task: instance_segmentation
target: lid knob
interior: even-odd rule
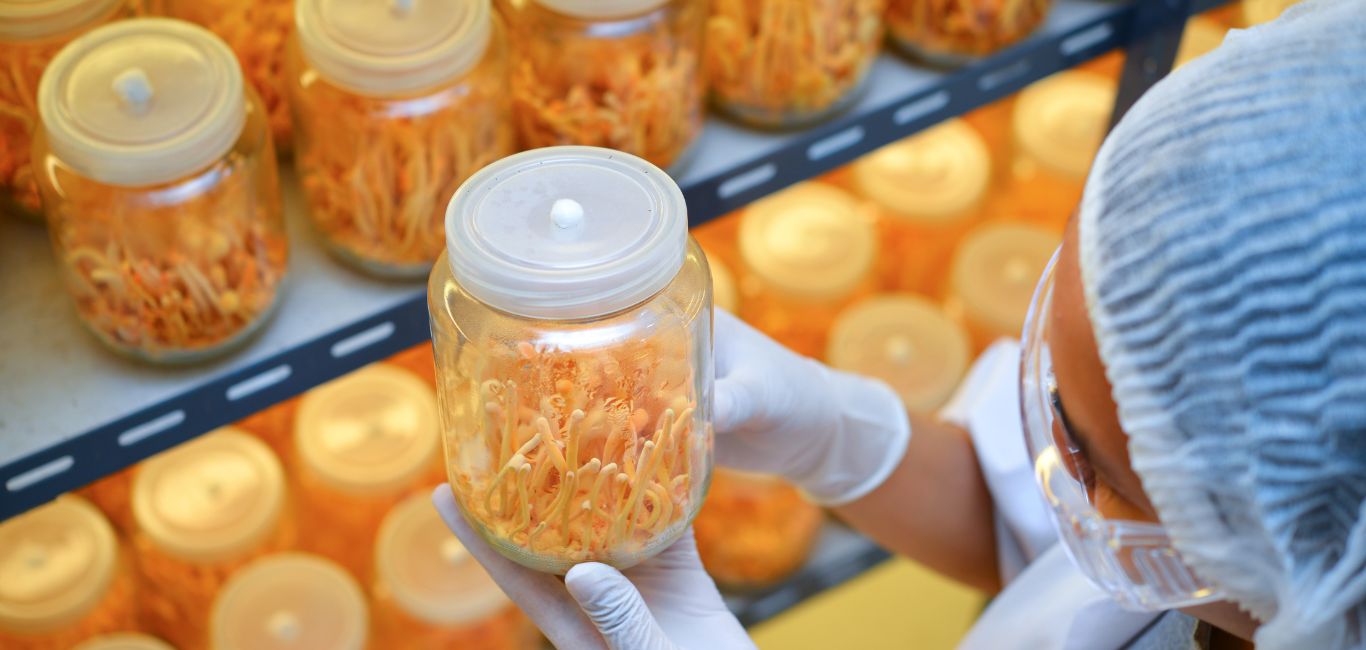
[[[392,0],[390,7],[393,15],[400,18],[408,16],[412,11],[415,1],[416,0]]]
[[[885,342],[884,351],[888,359],[899,365],[905,365],[911,362],[915,354],[915,347],[911,340],[907,337],[902,335],[896,335],[891,337]]]
[[[154,95],[153,88],[146,72],[141,67],[132,67],[115,76],[112,82],[113,89],[125,108],[137,116],[145,113]]]
[[[577,229],[582,223],[584,216],[584,208],[580,203],[572,199],[563,198],[555,200],[551,209],[551,218],[554,224],[562,230]]]
[[[298,639],[300,632],[300,620],[294,613],[286,610],[274,612],[267,620],[267,626],[270,637],[283,642],[291,642]]]

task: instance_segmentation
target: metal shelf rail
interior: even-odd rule
[[[309,226],[295,182],[286,170],[286,210],[291,239],[291,274],[277,316],[247,348],[219,362],[188,368],[155,368],[117,358],[98,347],[72,314],[41,228],[0,219],[0,420],[0,521],[169,448],[429,338],[423,286],[376,281],[351,272],[327,257]],[[709,117],[692,164],[680,178],[694,227],[770,193],[837,167],[883,145],[1012,93],[1032,82],[1116,48],[1131,48],[1117,114],[1169,68],[1184,20],[1192,10],[1188,0],[1060,0],[1045,27],[1027,41],[967,67],[951,71],[926,70],[888,53],[877,60],[865,95],[854,108],[818,128],[790,133],[757,132]],[[1217,5],[1219,0],[1204,0],[1196,5]]]

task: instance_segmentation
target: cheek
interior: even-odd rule
[[[1097,479],[1095,483],[1092,495],[1097,510],[1108,520],[1120,520],[1159,523],[1157,519],[1124,497],[1103,480]]]

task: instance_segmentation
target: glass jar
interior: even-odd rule
[[[367,647],[370,627],[368,609],[361,589],[354,578],[340,567],[320,557],[299,553],[282,553],[259,559],[242,568],[225,584],[212,605],[210,650],[297,650],[302,649],[361,650]]]
[[[84,499],[69,495],[0,523],[0,646],[9,650],[65,650],[96,635],[137,628],[137,580],[127,559],[120,551],[114,531],[99,511]]]
[[[292,141],[290,109],[286,93],[286,79],[284,71],[285,46],[293,25],[293,0],[163,0],[165,15],[196,23],[210,30],[226,42],[235,54],[248,81],[263,101],[268,126],[277,149],[288,152]]]
[[[500,6],[509,20],[512,48],[511,88],[517,129],[523,149],[560,145],[589,145],[616,149],[639,156],[658,166],[676,171],[682,167],[703,124],[703,83],[700,67],[705,0],[507,0]]]
[[[132,633],[119,633],[94,638],[75,647],[74,650],[176,650],[163,641],[147,635]]]
[[[532,569],[562,574],[578,562],[596,561],[624,569],[660,552],[682,535],[701,504],[712,468],[711,391],[713,378],[710,280],[701,249],[688,237],[686,209],[680,189],[662,170],[635,156],[590,146],[534,149],[505,159],[476,173],[453,197],[447,215],[448,252],[433,270],[428,292],[448,474],[456,500],[475,530],[504,555]]]
[[[432,506],[429,494],[415,494],[395,506],[380,526],[374,561],[374,577],[371,605],[375,628],[374,647],[431,650],[466,648],[485,650],[530,650],[539,647],[539,636],[527,617],[512,603],[481,566],[455,538]]]
[[[1066,71],[1037,82],[1018,94],[1012,114],[1012,127],[1015,150],[1009,196],[1012,211],[1027,220],[1061,231],[1079,203],[1090,166],[1106,134],[1118,87],[1114,80],[1098,73],[1081,71]]]
[[[1053,4],[1052,0],[890,0],[886,16],[888,30],[897,46],[915,57],[939,65],[962,65],[974,59],[992,54],[1027,37],[1043,24]]]
[[[437,409],[434,391],[410,372],[384,364],[373,364],[309,391],[301,400],[294,430],[299,528],[318,532],[302,537],[300,547],[336,562],[363,582],[367,582],[376,532],[382,520],[395,503],[415,491],[426,493],[441,482]]]
[[[693,526],[699,553],[705,569],[720,586],[731,591],[754,591],[776,584],[799,570],[809,556],[820,533],[824,519],[821,509],[803,498],[796,488],[775,477],[718,468],[705,503]]]
[[[332,252],[344,261],[372,275],[404,279],[425,278],[444,245],[442,222],[446,201],[472,172],[515,151],[505,81],[506,53],[502,31],[486,0],[461,2],[366,0],[297,0],[297,38],[289,53],[289,86],[296,116],[296,164],[313,223]]]
[[[37,98],[41,76],[49,63],[66,44],[95,27],[132,14],[132,8],[128,0],[0,0],[0,210],[38,221],[42,219],[41,200],[31,161],[31,138],[39,122]]]
[[[142,603],[145,622],[150,630],[182,650],[199,650],[207,647],[210,608],[221,587],[235,571],[258,557],[289,548],[294,542],[293,520],[288,516],[283,470],[265,443],[244,432],[225,427],[153,457],[139,466],[133,486],[133,511],[138,527],[132,541],[147,591]]]
[[[964,325],[973,344],[974,352],[979,352],[999,338],[1020,338],[1024,320],[1038,280],[1061,240],[1060,235],[1050,230],[1026,224],[999,223],[980,226],[967,235],[956,251],[951,267],[945,309],[950,316]]]
[[[710,0],[711,14],[707,24],[706,68],[712,101],[721,110],[742,122],[761,127],[790,128],[816,123],[849,107],[859,99],[870,69],[882,46],[884,0]]]
[[[983,206],[991,181],[991,159],[986,144],[973,127],[960,120],[953,119],[872,152],[853,164],[852,175],[857,192],[878,206],[881,249],[879,274],[882,285],[888,289],[936,294],[943,283],[942,272],[947,266],[958,239],[983,216]]]
[[[860,302],[841,313],[832,327],[826,359],[832,367],[884,381],[897,393],[908,411],[920,413],[934,413],[949,400],[972,359],[969,337],[963,327],[949,316],[936,304],[922,297],[909,294],[882,294]]]
[[[742,213],[739,237],[745,280],[742,314],[746,321],[796,352],[816,359],[825,351],[827,331],[836,314],[849,303],[874,291],[878,240],[872,208],[843,190],[822,183],[806,182],[755,202]]]
[[[43,126],[34,151],[52,241],[58,261],[81,320],[99,340],[117,352],[143,360],[170,363],[201,360],[240,345],[268,319],[285,273],[287,253],[275,159],[260,100],[245,88],[237,61],[221,40],[195,25],[168,19],[136,19],[100,27],[63,49],[48,68],[38,97]]]

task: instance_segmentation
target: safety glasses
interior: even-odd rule
[[[1148,611],[1178,608],[1219,600],[1220,595],[1191,572],[1179,556],[1162,526],[1146,522],[1106,520],[1093,503],[1095,475],[1071,431],[1056,390],[1047,326],[1054,286],[1055,252],[1038,285],[1023,330],[1021,369],[1021,408],[1027,448],[1033,460],[1035,476],[1053,513],[1056,526],[1069,554],[1090,580],[1126,608]]]

